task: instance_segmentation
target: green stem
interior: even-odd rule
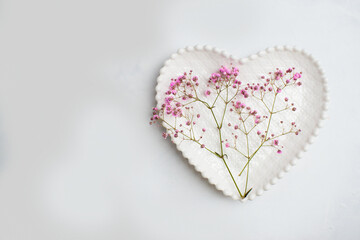
[[[249,146],[248,133],[246,129],[245,121],[242,121],[243,125],[246,138],[247,153],[248,163],[249,161],[249,157],[250,153]],[[247,173],[246,178],[245,191],[245,195],[247,191],[248,180],[249,176],[249,164],[247,164]]]
[[[228,88],[227,90],[227,94],[223,113],[222,118],[220,125],[219,124],[215,115],[212,109],[213,108],[209,108],[211,112],[217,126],[219,134],[219,139],[221,154],[219,157],[222,159],[228,171],[229,175],[230,175],[235,186],[241,198],[245,198],[244,197],[239,188],[228,166],[224,157],[223,145],[222,140],[222,131],[221,131],[225,114],[226,114],[226,110],[228,103]],[[219,94],[220,95],[221,91]]]
[[[244,197],[241,192],[231,172],[225,160],[223,154],[221,158],[222,159],[232,179],[241,198],[245,198]]]

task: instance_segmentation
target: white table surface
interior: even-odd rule
[[[341,1],[144,1],[16,0],[1,0],[0,5],[0,240],[43,240],[144,239],[148,240],[191,239],[360,239],[360,149],[359,130],[360,76],[360,4],[359,0]],[[295,168],[261,197],[246,203],[240,203],[225,197],[202,179],[168,141],[161,139],[161,129],[147,125],[154,103],[156,77],[164,61],[179,48],[200,43],[216,46],[243,58],[273,45],[293,45],[304,48],[320,61],[329,81],[330,99],[328,118],[317,139]]]

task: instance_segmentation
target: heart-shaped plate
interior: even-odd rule
[[[217,71],[220,66],[235,66],[239,68],[238,78],[243,84],[261,82],[263,76],[278,69],[286,69],[294,67],[302,73],[302,84],[300,88],[293,88],[285,91],[284,96],[289,97],[292,103],[296,104],[297,111],[289,113],[285,111],[278,114],[277,124],[273,124],[274,131],[282,128],[281,122],[295,122],[302,130],[300,135],[291,134],[285,135],[279,138],[283,146],[282,155],[270,148],[265,148],[258,152],[256,158],[249,162],[234,151],[226,151],[226,166],[220,158],[206,151],[196,143],[171,136],[172,141],[182,153],[201,175],[226,195],[238,200],[254,199],[254,197],[259,196],[286,173],[290,168],[296,164],[296,158],[300,158],[302,153],[313,140],[317,134],[327,108],[327,84],[323,73],[317,61],[309,54],[304,51],[294,47],[282,46],[267,49],[249,57],[240,59],[214,47],[197,45],[198,46],[181,49],[176,53],[172,54],[160,71],[160,75],[157,80],[156,94],[157,106],[160,108],[166,96],[171,80],[191,70],[198,77],[200,85],[200,92],[206,92],[206,84],[211,74]],[[201,117],[197,124],[208,128],[202,139],[210,149],[219,148],[218,141],[219,135],[209,111],[202,106],[195,104],[194,109]],[[245,197],[241,198],[238,190],[234,185],[234,180],[240,188],[250,193]],[[237,174],[247,167],[247,177]],[[224,134],[231,136],[232,128],[224,129]],[[256,139],[248,138],[250,148]],[[215,108],[213,113],[218,114],[223,110]],[[225,118],[224,124],[234,120]],[[229,176],[229,171],[233,174],[233,179]]]

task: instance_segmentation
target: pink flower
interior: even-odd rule
[[[279,143],[279,139],[278,141],[277,139],[273,141],[273,144],[277,146]]]
[[[294,80],[296,80],[300,78],[301,78],[301,74],[299,73],[295,73],[294,76]]]
[[[229,148],[230,146],[229,142],[228,144],[227,142],[225,145],[226,148]]]
[[[241,102],[239,101],[237,101],[234,106],[236,109],[239,109],[241,105]]]
[[[262,132],[258,130],[257,133],[257,135],[260,135],[261,133]]]
[[[205,132],[207,130],[204,128],[202,128],[202,131]]]
[[[280,149],[276,152],[279,154],[283,153],[282,152]]]
[[[206,90],[205,93],[206,96],[209,96],[211,94],[210,90]]]
[[[277,70],[274,74],[275,74],[275,79],[278,80],[282,77],[283,77],[283,72],[281,70]]]

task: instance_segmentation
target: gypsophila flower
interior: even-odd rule
[[[190,141],[222,160],[241,198],[245,198],[252,189],[248,190],[249,164],[263,147],[272,147],[278,154],[282,153],[279,137],[290,134],[298,135],[301,131],[294,122],[288,123],[290,128],[286,129],[285,119],[278,119],[283,129],[279,132],[273,131],[271,121],[277,113],[285,111],[296,111],[295,103],[289,103],[289,97],[284,95],[283,89],[291,87],[299,87],[303,84],[298,80],[302,78],[302,72],[296,72],[294,67],[283,69],[278,68],[274,71],[259,77],[260,82],[243,84],[238,78],[239,74],[239,69],[233,66],[229,67],[221,66],[218,71],[212,73],[208,79],[201,79],[197,76],[194,76],[192,71],[186,72],[171,80],[162,102],[158,103],[158,107],[153,107],[150,125],[160,121],[167,130],[162,135],[165,139],[170,135],[173,140],[177,138],[179,142]],[[244,191],[241,191],[232,173],[228,167],[226,161],[227,151],[236,151],[244,160],[243,167],[237,177],[241,177],[245,171],[246,176]],[[202,125],[200,114],[194,109],[194,104],[200,104],[213,116],[214,126]],[[212,144],[206,145],[204,136],[208,133],[206,128],[217,132],[219,148],[210,150]],[[218,116],[214,113],[214,109],[223,106],[222,115]],[[249,138],[254,133],[258,142],[249,142]],[[283,101],[281,106],[276,104],[279,95]],[[224,123],[225,115],[229,115],[231,120]],[[200,86],[206,86],[205,90],[199,90]],[[228,132],[232,138],[223,136]],[[260,103],[253,108],[254,101]],[[264,107],[258,109],[259,104]]]

